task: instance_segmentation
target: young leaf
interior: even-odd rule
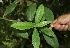
[[[5,16],[13,11],[17,5],[17,4],[14,0],[14,2],[10,4],[10,5],[6,7],[6,11],[5,11],[3,16]]]
[[[41,20],[44,14],[44,6],[41,4],[38,8],[36,12],[35,21],[35,23],[39,23]]]
[[[55,48],[58,48],[59,46],[58,40],[55,34],[52,33],[52,31],[50,31],[54,36],[51,37],[45,34],[43,34],[43,35],[45,39],[48,44]]]
[[[16,35],[21,37],[24,38],[28,38],[28,33],[26,32],[24,33],[16,33]]]
[[[12,24],[11,27],[21,30],[29,29],[34,27],[34,24],[31,22],[19,22]]]
[[[35,28],[33,32],[32,39],[32,43],[34,47],[35,48],[39,48],[40,43],[40,39],[39,34],[36,28]]]
[[[46,27],[47,28],[41,29],[42,33],[46,34],[46,35],[54,37],[54,35],[53,31]]]
[[[49,8],[45,7],[45,12],[44,16],[45,14],[45,19],[49,21],[53,21],[54,19],[54,17],[53,13]]]
[[[52,22],[50,21],[45,21],[38,23],[34,26],[37,27],[42,27]]]
[[[35,2],[34,4],[33,4],[30,6],[28,8],[26,12],[27,17],[29,21],[32,21],[34,17],[34,15],[36,11],[36,6],[37,6]]]

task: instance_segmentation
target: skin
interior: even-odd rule
[[[65,31],[69,28],[67,27],[70,26],[70,14],[65,14],[58,17],[58,18],[54,20],[54,21],[50,26],[49,28],[52,29],[53,27],[57,30],[61,31]]]

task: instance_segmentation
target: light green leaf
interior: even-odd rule
[[[24,38],[28,38],[28,33],[26,32],[24,33],[16,33],[16,35],[21,37]]]
[[[41,20],[44,14],[44,6],[41,4],[38,8],[36,12],[35,21],[35,23],[39,23]]]
[[[37,6],[35,2],[34,4],[33,4],[30,6],[28,8],[26,12],[27,17],[29,21],[32,21],[34,17],[34,15],[36,11],[36,6]]]
[[[45,21],[38,23],[34,26],[37,27],[42,27],[52,22],[50,21]]]
[[[49,21],[53,21],[54,19],[54,17],[53,13],[49,8],[45,7],[45,12],[44,16],[45,14],[45,19]]]
[[[3,16],[5,16],[13,11],[17,5],[17,4],[14,0],[14,2],[10,4],[10,5],[6,7],[6,11],[5,11]]]
[[[29,29],[34,27],[34,24],[31,22],[19,22],[12,24],[11,27],[21,30]]]
[[[32,43],[34,47],[35,48],[39,48],[40,43],[40,39],[39,34],[36,28],[35,28],[33,32],[32,39]]]
[[[55,48],[58,48],[59,46],[58,40],[55,34],[52,33],[52,30],[51,33],[55,36],[51,37],[45,34],[43,34],[43,35],[45,39],[48,44]]]
[[[47,28],[41,29],[42,33],[46,34],[46,35],[54,37],[55,36],[53,31],[46,27]]]

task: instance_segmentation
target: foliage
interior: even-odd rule
[[[34,5],[29,6],[29,8],[27,10],[26,14],[29,21],[32,21],[34,17],[36,10],[36,3],[32,4]]]
[[[32,44],[33,44],[34,48],[39,48],[39,45],[40,45],[40,37],[39,37],[39,34],[37,30],[36,27],[42,27],[52,22],[51,21],[43,21],[41,22],[41,20],[43,16],[45,11],[44,11],[44,6],[42,4],[38,8],[36,12],[36,16],[35,16],[35,23],[30,23],[30,22],[18,22],[11,25],[11,27],[21,30],[30,29],[30,28],[34,28],[34,30],[32,35]],[[50,44],[52,47],[54,47],[54,48],[58,48],[59,45],[58,43],[58,41],[55,35],[54,35],[54,33],[52,33],[52,31],[51,32],[49,28],[46,28],[47,31],[45,31],[43,28],[42,30],[44,30],[44,31],[41,32],[45,32],[45,35],[43,34],[46,41],[46,42],[48,42],[48,44]],[[47,34],[50,35],[51,34],[51,37],[54,38],[52,39],[53,40],[53,44],[50,37],[47,38]],[[30,11],[27,13],[31,15],[32,13]],[[46,10],[49,10],[46,8]],[[32,6],[35,5],[33,4]],[[34,8],[32,7],[30,8],[31,9],[31,8]],[[48,32],[48,33],[46,33],[46,32]],[[48,39],[47,41],[46,39]],[[55,44],[55,42],[57,43]],[[52,15],[52,14],[50,13]],[[29,8],[28,8],[29,9]],[[28,11],[28,10],[27,11]],[[31,19],[31,18],[30,19]],[[52,19],[51,19],[52,20]],[[50,38],[50,39],[49,38]],[[49,41],[48,40],[49,40]],[[51,44],[50,44],[51,43]]]
[[[36,28],[35,27],[33,32],[32,39],[32,43],[34,47],[35,48],[39,48],[40,43],[40,39],[39,34]]]
[[[52,47],[57,48],[58,48],[59,44],[56,36],[49,28],[44,28],[43,30],[42,28],[42,32],[45,33],[43,35],[47,43],[51,45]]]
[[[7,7],[6,6],[6,11],[5,11],[3,16],[5,16],[13,11],[17,5],[17,3],[15,1],[12,3]]]
[[[69,13],[70,12],[70,8],[69,4],[70,6],[70,1],[68,0],[63,0],[65,1],[61,0],[42,0],[44,1],[40,0],[4,0],[0,2],[0,48],[34,48],[32,47],[36,48],[40,48],[38,47],[43,48],[50,48],[55,47],[53,48],[58,48],[58,45],[59,47],[59,48],[70,48],[69,45],[70,44],[69,41],[70,40],[69,36],[70,34],[68,33],[60,33],[60,31],[58,31],[54,30],[54,32],[48,28],[50,23],[52,23],[52,21],[60,15],[65,13]],[[58,39],[59,41],[59,42],[58,44]],[[59,45],[59,44],[60,42],[60,47]],[[12,27],[14,28],[11,28]],[[50,45],[52,46],[49,46]]]

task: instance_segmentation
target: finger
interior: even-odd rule
[[[56,25],[54,28],[57,30],[59,30],[61,27],[61,25]]]
[[[54,25],[57,21],[57,20],[56,18],[53,22]]]
[[[55,19],[53,23],[49,25],[51,26],[49,27],[52,31],[52,29],[54,26],[54,25],[57,21],[57,19]]]
[[[53,22],[52,25],[51,23],[49,29],[50,27],[51,31],[54,26]]]
[[[63,31],[66,25],[61,25],[61,28],[60,26],[59,31]]]
[[[59,29],[61,26],[59,21],[55,21],[57,22],[53,24],[53,25],[56,30],[60,30]]]
[[[53,26],[54,28],[53,23],[52,25],[51,23],[49,28],[52,30]]]
[[[68,25],[67,24],[63,30],[64,31],[66,31],[68,29]]]

